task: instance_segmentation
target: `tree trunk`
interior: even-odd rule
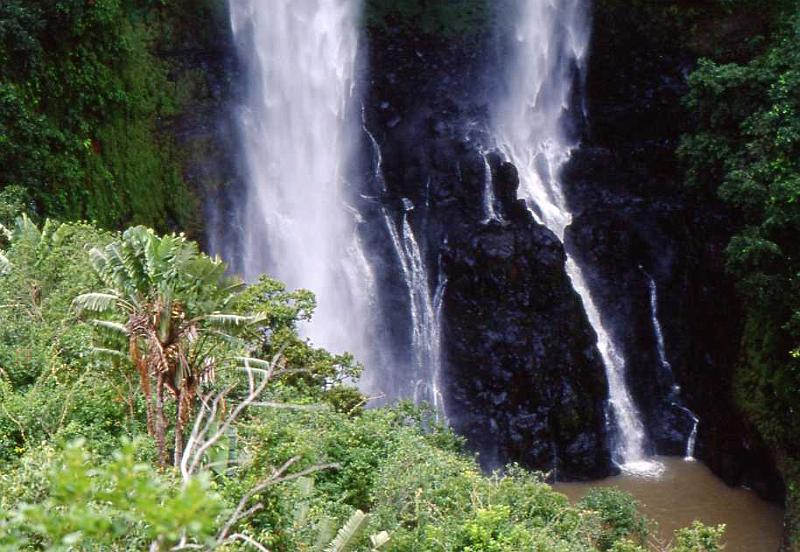
[[[175,435],[174,460],[173,464],[175,467],[179,467],[182,459],[184,445],[183,441],[185,409],[184,400],[184,396],[180,389],[176,391],[176,410],[177,410],[175,426]]]
[[[164,411],[164,386],[163,375],[159,373],[156,380],[155,435],[155,439],[158,456],[158,462],[163,467],[167,465],[166,446],[166,427],[167,423]]]
[[[151,376],[149,368],[145,360],[141,355],[139,350],[137,337],[131,333],[129,344],[130,357],[140,377],[140,384],[145,398],[147,427],[148,434],[152,437],[155,437],[155,429],[153,399],[151,389]]]

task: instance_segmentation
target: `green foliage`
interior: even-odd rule
[[[27,219],[21,217],[11,233],[12,240],[5,253],[12,266],[11,272],[0,278],[0,421],[0,463],[6,462],[45,439],[62,439],[77,427],[96,432],[96,442],[114,446],[105,437],[124,432],[126,425],[122,413],[136,407],[122,400],[120,392],[127,384],[116,372],[98,373],[98,363],[91,353],[90,339],[91,329],[77,324],[71,305],[73,297],[95,282],[85,249],[87,243],[100,244],[110,241],[111,235],[86,224],[48,222],[40,230]]]
[[[685,103],[698,118],[698,131],[685,139],[680,152],[687,164],[690,183],[714,190],[741,215],[742,229],[731,241],[727,249],[728,267],[737,280],[748,310],[748,325],[745,344],[749,374],[741,378],[750,388],[744,394],[769,396],[777,413],[785,413],[800,395],[800,366],[790,353],[800,344],[800,288],[798,281],[800,266],[800,101],[796,92],[800,83],[800,57],[796,45],[800,32],[799,12],[787,20],[766,51],[745,64],[718,64],[708,60],[702,62],[690,78],[691,91]],[[798,420],[787,421],[786,427],[798,427]]]
[[[645,543],[648,535],[648,520],[638,513],[636,504],[627,493],[611,488],[597,488],[589,492],[581,501],[579,505],[588,509],[600,512],[603,526],[603,531],[598,543],[600,550],[612,550],[615,544],[623,540],[641,545]]]
[[[171,36],[156,33],[163,29],[162,19],[183,15],[183,1],[165,3],[148,0],[7,0],[0,7],[0,188],[16,186],[26,191],[22,202],[31,204],[39,215],[71,219],[89,218],[107,227],[118,227],[127,222],[143,223],[160,228],[190,225],[197,209],[182,177],[179,154],[163,122],[179,113],[184,103],[170,81],[173,67],[155,51],[169,49]]]
[[[432,1],[422,0],[367,0],[365,9],[367,26],[379,29],[385,29],[389,27],[415,31],[430,35],[450,37],[473,34],[487,29],[491,20],[491,6],[487,0],[436,0]]]
[[[38,496],[36,503],[18,502],[8,515],[0,517],[0,549],[16,550],[25,545],[51,550],[112,549],[142,550],[155,540],[163,547],[173,546],[184,536],[202,542],[211,537],[216,528],[215,522],[223,504],[206,480],[197,477],[182,486],[156,472],[152,466],[137,460],[135,444],[129,442],[99,467],[94,466],[96,460],[79,441],[70,445],[55,458],[51,458],[47,489]],[[30,476],[24,469],[21,473],[11,475],[22,479]]]
[[[676,531],[676,536],[677,544],[675,548],[675,552],[718,552],[724,549],[724,545],[721,543],[725,530],[725,526],[721,525],[714,527],[705,526],[699,522],[694,522],[691,527]]]

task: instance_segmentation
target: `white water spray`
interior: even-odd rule
[[[318,307],[312,324],[302,330],[318,345],[338,352],[348,350],[367,361],[367,331],[370,321],[370,302],[374,295],[373,275],[355,231],[361,217],[347,205],[348,192],[345,180],[358,140],[358,129],[347,115],[355,101],[356,58],[361,6],[358,0],[229,0],[233,33],[248,75],[248,94],[239,114],[247,172],[247,196],[242,200],[243,240],[242,260],[244,276],[251,281],[264,272],[285,281],[290,288],[308,288],[317,295]]]
[[[693,417],[693,426],[689,437],[687,441],[687,446],[685,456],[685,460],[690,461],[695,461],[694,455],[697,435],[698,430],[699,420],[697,417]]]
[[[560,178],[561,170],[577,143],[566,134],[564,117],[572,101],[576,67],[581,74],[585,71],[590,32],[587,6],[585,0],[514,0],[518,10],[508,10],[513,38],[512,58],[507,70],[503,96],[494,105],[492,116],[493,134],[497,145],[518,169],[520,180],[519,196],[525,200],[535,219],[550,229],[563,243],[565,230],[573,219],[562,193]],[[645,452],[646,433],[638,411],[626,384],[626,365],[607,329],[586,282],[582,269],[568,252],[566,270],[575,290],[581,298],[590,323],[597,336],[597,345],[602,357],[609,386],[609,401],[616,437],[613,449],[613,459],[623,470],[644,475],[657,475],[663,468],[648,458]]]

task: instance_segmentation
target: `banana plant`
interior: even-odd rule
[[[171,395],[176,402],[174,466],[180,465],[183,453],[185,427],[192,417],[200,385],[214,378],[216,368],[238,333],[248,326],[258,324],[261,318],[226,311],[243,287],[243,283],[227,276],[225,264],[200,252],[197,245],[181,235],[158,236],[150,229],[139,226],[126,230],[118,240],[102,248],[93,248],[89,253],[92,266],[105,288],[75,297],[74,304],[79,313],[89,311],[102,315],[101,319],[91,321],[96,327],[118,336],[115,343],[125,350],[138,377],[145,400],[148,432],[154,438],[161,463],[166,464],[166,435],[168,427],[165,402]]]

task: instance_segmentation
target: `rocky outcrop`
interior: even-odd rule
[[[564,173],[565,195],[576,217],[567,234],[567,244],[589,271],[589,284],[627,360],[629,385],[646,421],[654,453],[683,455],[692,425],[691,417],[682,407],[687,407],[700,418],[696,455],[730,484],[745,484],[772,498],[780,498],[783,490],[767,449],[734,406],[733,381],[741,333],[739,309],[732,284],[724,272],[724,250],[735,223],[718,200],[685,187],[676,154],[679,137],[690,124],[680,102],[695,55],[676,43],[649,35],[641,23],[646,13],[628,8],[613,7],[613,2],[600,2],[595,9],[595,27],[587,93],[590,118],[583,146],[575,155]],[[659,361],[651,312],[648,276],[653,278],[658,288],[658,310],[671,370],[665,370]]]
[[[555,236],[535,222],[523,204],[516,199],[517,177],[515,168],[484,151],[487,106],[477,91],[485,89],[486,44],[481,36],[445,40],[384,30],[369,37],[370,84],[366,102],[366,124],[382,152],[382,182],[372,187],[377,197],[362,198],[359,210],[365,217],[363,236],[372,238],[373,255],[380,258],[383,312],[391,313],[398,359],[408,348],[410,322],[398,300],[407,295],[395,257],[373,238],[386,234],[382,209],[393,222],[406,215],[425,258],[431,290],[441,281],[446,281],[442,305],[443,391],[448,421],[466,440],[488,470],[514,461],[534,469],[555,470],[560,478],[602,477],[610,471],[604,411],[607,388],[601,361],[594,345],[594,335],[564,270],[565,252]],[[491,181],[500,220],[488,221],[483,198],[488,177]],[[393,372],[400,394],[409,394],[410,375]],[[374,175],[375,160],[363,172]]]
[[[451,425],[480,452],[483,466],[496,469],[512,459],[533,467],[554,469],[557,478],[603,477],[608,471],[608,450],[605,429],[604,404],[608,391],[593,332],[564,272],[565,256],[562,245],[550,231],[534,222],[525,208],[510,198],[503,202],[504,222],[493,222],[450,237],[445,249],[443,266],[449,280],[445,303],[445,376]],[[505,163],[496,168],[496,181],[513,190],[516,186],[516,170]]]

